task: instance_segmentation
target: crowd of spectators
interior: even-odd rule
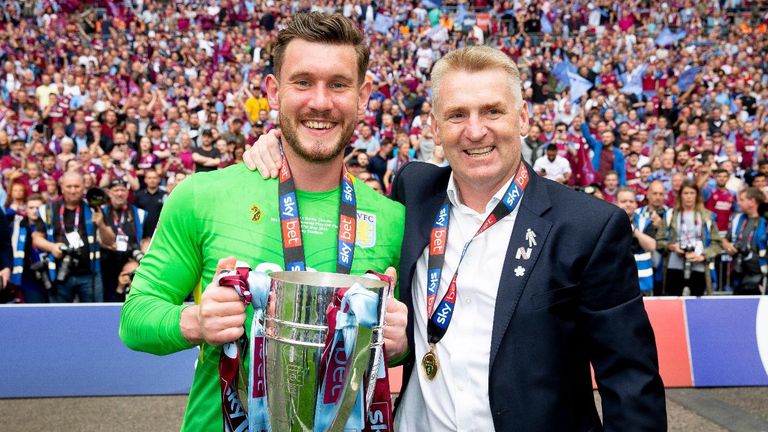
[[[399,168],[415,159],[445,166],[447,162],[430,129],[431,89],[429,74],[433,63],[448,50],[471,44],[489,44],[505,52],[518,62],[530,123],[522,154],[539,174],[623,206],[634,222],[639,275],[647,278],[641,255],[650,254],[655,295],[682,293],[683,284],[694,293],[734,288],[726,276],[734,266],[720,252],[730,256],[743,236],[731,223],[746,186],[757,187],[761,194],[746,197],[762,203],[768,195],[768,7],[754,0],[677,1],[624,0],[402,1],[338,0],[266,2],[243,0],[46,0],[32,1],[6,0],[0,14],[0,164],[3,179],[0,200],[10,225],[16,262],[4,271],[18,302],[121,300],[155,226],[166,195],[188,175],[239,163],[246,148],[280,121],[266,99],[263,78],[272,71],[271,49],[281,24],[298,11],[337,12],[356,20],[369,38],[372,56],[367,77],[375,88],[346,157],[354,175],[385,194]],[[91,297],[74,289],[56,293],[61,265],[73,243],[66,233],[80,230],[81,253],[73,274],[92,276]],[[94,220],[95,239],[78,223],[81,207],[105,216]],[[674,278],[673,289],[664,289],[667,268],[684,272],[692,260],[694,278]],[[693,188],[701,205],[682,203],[679,191]],[[692,237],[692,252],[675,235]],[[99,206],[99,188],[106,192],[107,203]],[[696,274],[707,273],[705,291]],[[747,228],[750,242],[761,231]],[[89,190],[88,205],[76,203]],[[46,290],[45,276],[53,281],[53,291]],[[704,220],[717,224],[713,236]],[[621,204],[621,192],[634,195]],[[705,271],[715,264],[714,279]]]

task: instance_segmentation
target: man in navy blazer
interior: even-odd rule
[[[536,175],[529,165],[527,186],[516,210],[511,236],[502,237],[491,227],[485,233],[508,247],[500,269],[487,268],[487,273],[501,271],[492,312],[475,317],[485,321],[492,315],[486,396],[495,431],[666,431],[665,395],[659,372],[653,332],[644,309],[631,250],[630,222],[619,208]],[[457,377],[446,389],[454,402],[441,410],[441,394],[426,395],[434,384],[424,371],[428,340],[417,329],[420,315],[427,316],[423,307],[415,307],[414,296],[423,295],[417,282],[426,275],[424,262],[432,245],[430,241],[438,212],[447,201],[452,205],[451,219],[459,214],[454,207],[475,209],[481,218],[491,211],[493,200],[512,181],[520,181],[520,137],[528,128],[527,110],[519,94],[519,79],[513,63],[489,47],[473,47],[453,52],[440,60],[433,71],[434,112],[432,121],[437,143],[443,146],[453,170],[422,163],[407,164],[396,177],[391,196],[406,205],[406,223],[400,270],[400,300],[410,308],[407,329],[410,355],[405,362],[402,393],[399,417],[397,425],[408,431],[425,422],[431,428],[465,429],[460,422],[465,398],[473,393],[461,394]],[[593,398],[590,364],[594,367],[596,381],[602,398],[603,424],[599,419]],[[482,251],[479,259],[461,264],[461,273],[468,266],[484,266],[491,257]],[[483,352],[470,335],[463,341],[465,349]],[[440,363],[450,363],[457,350],[453,348]],[[456,410],[455,421],[440,418],[452,415],[451,406]],[[447,190],[454,190],[454,199],[446,200]],[[423,415],[432,410],[437,400],[437,413]],[[449,334],[458,323],[452,323],[445,334]],[[458,299],[453,308],[465,307]],[[411,397],[413,391],[426,394]],[[456,286],[461,297],[462,285]]]

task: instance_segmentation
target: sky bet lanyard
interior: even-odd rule
[[[447,291],[436,309],[434,307],[441,279],[442,269],[445,261],[450,213],[450,201],[447,196],[439,210],[431,232],[428,263],[427,286],[427,313],[428,321],[427,332],[430,349],[424,356],[422,360],[423,371],[428,379],[432,380],[437,374],[439,367],[435,346],[445,334],[450,324],[454,310],[457,293],[457,278],[459,268],[472,241],[479,235],[512,212],[519,203],[529,180],[529,176],[525,164],[521,162],[513,180],[504,195],[503,199],[499,202],[474,235],[464,246],[454,274],[451,280]]]
[[[306,271],[305,257],[296,191],[294,182],[288,162],[281,146],[282,166],[280,170],[278,190],[281,230],[285,267],[286,271]],[[352,176],[347,172],[346,167],[342,166],[341,184],[342,188],[340,202],[336,273],[350,274],[354,253],[354,248],[356,233],[356,197],[352,181]]]

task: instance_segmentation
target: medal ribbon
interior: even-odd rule
[[[314,432],[325,432],[331,428],[340,408],[344,393],[356,387],[359,389],[354,405],[344,427],[344,431],[364,432],[366,425],[365,406],[364,401],[366,388],[364,384],[367,377],[362,376],[350,378],[360,381],[346,388],[346,380],[355,360],[353,355],[360,326],[372,328],[379,323],[378,309],[379,303],[377,294],[355,283],[351,288],[339,290],[333,302],[326,312],[329,325],[329,329],[321,361],[321,366],[319,375],[323,379],[317,399],[315,413]]]
[[[234,271],[223,271],[217,277],[217,284],[234,288],[245,305],[252,304],[254,311],[251,327],[250,336],[245,332],[238,340],[224,344],[220,353],[219,365],[222,411],[225,432],[264,432],[270,430],[266,399],[266,382],[264,374],[264,349],[263,314],[268,300],[270,284],[269,278],[264,273],[252,272],[245,264],[239,263]],[[249,360],[249,379],[248,406],[250,415],[247,414],[239,394],[238,383],[242,356],[245,349],[250,349]]]
[[[284,261],[286,271],[306,271],[306,264],[295,184],[288,162],[281,146],[282,166],[280,170],[278,190]],[[353,178],[342,164],[341,185],[341,195],[339,211],[339,223],[336,273],[350,274],[353,258],[356,233],[356,197],[353,185]]]
[[[520,202],[529,180],[529,173],[524,163],[520,162],[518,169],[502,200],[496,206],[471,239],[464,245],[456,271],[452,278],[447,291],[440,302],[436,310],[434,308],[444,263],[448,236],[448,228],[450,216],[450,201],[447,196],[439,210],[431,232],[429,250],[427,281],[427,291],[428,343],[437,344],[445,334],[450,324],[454,310],[457,293],[457,286],[456,282],[460,266],[471,243],[477,236],[511,213]]]

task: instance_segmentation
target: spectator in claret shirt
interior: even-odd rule
[[[713,189],[709,189],[703,194],[706,196],[705,207],[714,214],[718,230],[724,236],[728,229],[730,219],[735,210],[737,199],[736,193],[726,188],[726,186],[730,176],[727,170],[719,169],[712,172],[717,186]]]

